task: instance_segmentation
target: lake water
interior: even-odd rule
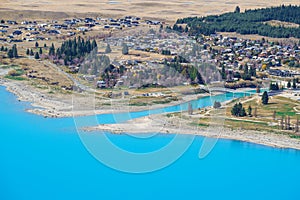
[[[209,155],[203,159],[198,158],[199,149],[203,141],[203,137],[196,137],[189,149],[184,153],[182,157],[171,165],[161,170],[155,172],[142,174],[133,174],[120,172],[107,167],[93,157],[85,148],[78,135],[72,118],[52,119],[26,113],[25,109],[30,107],[29,103],[18,102],[13,94],[7,92],[4,87],[0,87],[0,179],[0,200],[22,200],[98,199],[213,199],[300,199],[299,187],[300,173],[300,151],[288,149],[279,149],[237,141],[227,140],[219,140],[215,147]],[[136,152],[151,151],[163,146],[175,136],[169,135],[156,135],[149,140],[141,141],[137,138],[133,138],[127,135],[115,135],[107,134],[110,139],[120,146]],[[114,118],[109,115],[97,116],[101,123],[114,123]],[[144,111],[130,114],[130,117],[134,118],[147,115]],[[204,107],[208,101],[199,100],[195,105]],[[168,108],[163,111],[180,111],[175,107]]]

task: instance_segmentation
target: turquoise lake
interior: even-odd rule
[[[99,200],[114,199],[231,199],[249,199],[254,200],[261,199],[300,200],[300,151],[289,149],[279,149],[238,141],[220,139],[209,155],[203,159],[198,158],[199,149],[204,138],[197,136],[188,150],[175,162],[171,165],[155,172],[140,174],[125,173],[111,169],[94,158],[83,145],[76,130],[73,118],[46,118],[25,112],[26,108],[30,108],[30,104],[25,102],[19,102],[14,95],[6,91],[4,87],[0,87],[0,184],[0,200],[26,200],[95,199]],[[114,135],[107,133],[106,135],[115,143],[128,150],[137,152],[152,151],[163,146],[175,136],[159,134],[148,140],[139,139],[126,135]],[[154,113],[179,111],[187,108],[187,104],[153,111],[131,113],[129,118],[136,118]],[[115,123],[115,118],[107,114],[97,116],[99,123]],[[193,106],[202,107],[211,105],[212,100],[208,97],[193,102]],[[234,98],[229,93],[225,96],[212,98],[226,100]],[[245,94],[235,94],[236,98]],[[122,116],[125,122],[127,117]]]

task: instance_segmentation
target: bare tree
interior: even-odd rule
[[[291,129],[290,116],[287,116],[287,130],[290,130]]]
[[[276,120],[276,111],[273,111],[273,120]]]
[[[192,105],[190,102],[188,105],[188,114],[191,115],[193,114],[193,110]]]
[[[281,127],[281,130],[285,129],[284,128],[284,124],[283,119],[284,121],[284,116],[282,116],[281,119],[281,125],[280,123]]]
[[[296,133],[299,132],[299,117],[297,115],[297,118],[295,126],[295,131]]]

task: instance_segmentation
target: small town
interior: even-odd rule
[[[68,1],[50,0],[35,1],[3,0],[0,7],[0,188],[0,200],[80,200],[84,199],[115,200],[171,200],[175,199],[244,200],[270,199],[275,200],[299,200],[300,130],[300,0],[258,1],[211,0],[207,1],[111,0],[72,0]]]

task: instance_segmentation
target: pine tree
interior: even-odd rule
[[[296,89],[297,85],[296,87],[296,79],[293,79],[293,86],[292,84],[293,89]]]
[[[11,49],[9,49],[7,54],[8,58],[13,58],[13,50]]]
[[[18,57],[17,47],[15,43],[12,48],[13,53],[13,57],[16,58]]]
[[[226,66],[222,65],[221,75],[223,80],[227,79],[226,78],[226,74],[225,67]]]
[[[268,104],[269,98],[267,92],[265,91],[262,96],[262,102],[264,105]]]
[[[236,6],[234,13],[240,13],[240,7],[238,6]]]
[[[39,43],[37,41],[35,44],[36,49],[37,48],[39,47]]]
[[[38,52],[36,52],[34,57],[35,59],[39,59],[40,57]]]
[[[28,48],[26,51],[26,55],[29,55],[30,54],[30,50]]]
[[[46,42],[45,44],[44,42],[44,48],[48,47],[47,46]]]
[[[1,51],[4,51],[4,46],[1,46]]]
[[[242,108],[240,112],[240,116],[239,114],[240,117],[246,116],[246,113],[245,108]]]
[[[248,109],[248,115],[251,116],[252,116],[252,108],[249,104]]]
[[[111,44],[107,44],[105,51],[106,55],[107,53],[111,53],[112,51],[110,45]]]
[[[32,49],[30,51],[30,56],[34,56],[34,53]]]
[[[287,84],[287,88],[291,88],[291,84],[290,79]]]
[[[51,46],[49,49],[49,56],[51,56],[55,55],[55,48],[53,42]]]
[[[129,51],[128,47],[126,43],[123,43],[122,47],[123,45],[122,50],[122,54],[124,55],[128,55]]]
[[[39,50],[39,54],[42,54],[43,52],[41,47]]]

